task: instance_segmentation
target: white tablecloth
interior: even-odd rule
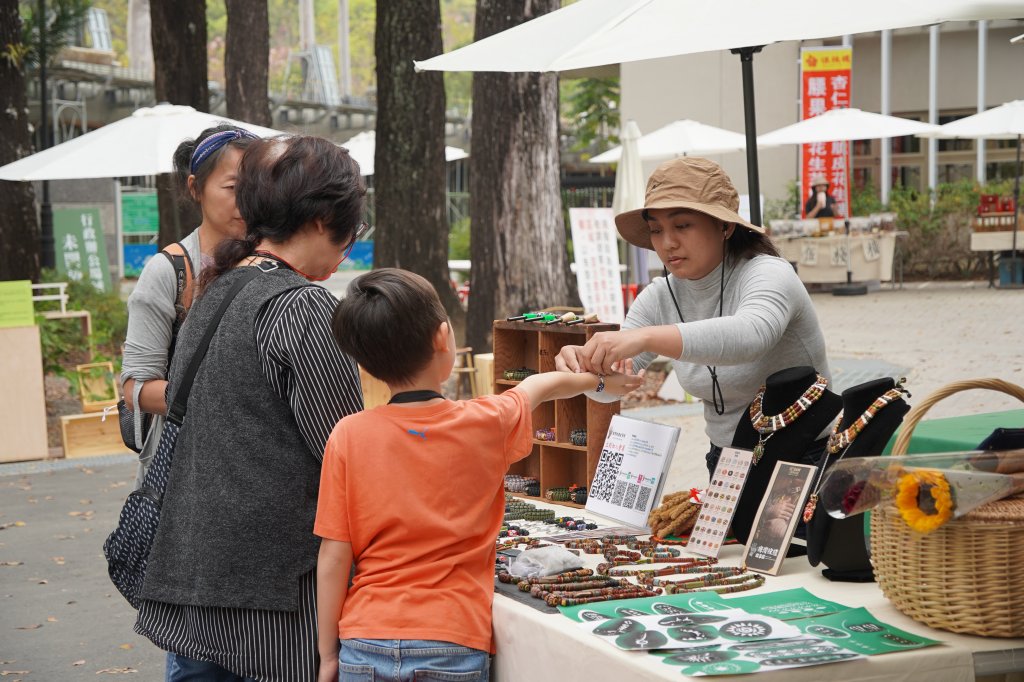
[[[1024,639],[1003,639],[958,635],[924,626],[898,612],[873,583],[833,583],[821,576],[820,567],[812,569],[803,556],[786,560],[779,576],[768,576],[764,587],[730,596],[745,596],[802,587],[821,598],[854,607],[866,607],[878,620],[911,633],[944,642],[939,646],[876,656],[844,663],[753,674],[749,682],[844,680],[849,681],[883,681],[971,682],[978,675],[1024,670]],[[644,652],[623,652],[600,640],[563,615],[545,613],[500,595],[494,596],[493,627],[497,651],[491,675],[494,682],[572,682],[624,682],[653,679],[680,680],[680,667],[661,663],[660,658]],[[719,558],[722,565],[740,565],[743,546],[724,546]],[[582,510],[546,505],[558,510],[558,514],[581,516]],[[593,555],[582,555],[591,568],[603,559]]]

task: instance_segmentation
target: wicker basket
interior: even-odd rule
[[[871,518],[871,548],[875,577],[884,595],[904,614],[928,626],[955,632],[997,637],[1024,637],[1024,495],[986,504],[928,534],[922,534],[910,529],[892,504],[876,507]],[[914,428],[929,408],[940,400],[960,391],[979,388],[1002,391],[1024,401],[1024,388],[998,379],[982,379],[952,383],[930,395],[908,414],[893,449],[893,455],[905,455]]]

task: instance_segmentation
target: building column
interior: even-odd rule
[[[887,29],[881,31],[881,38],[880,42],[881,50],[881,72],[880,76],[881,88],[880,98],[881,106],[880,114],[891,115],[891,105],[890,101],[891,85],[892,35],[892,31]],[[891,159],[892,143],[891,139],[881,139],[880,172],[879,184],[881,202],[886,206],[889,202],[889,198],[892,181],[892,164]]]
[[[986,104],[987,41],[987,20],[979,20],[978,25],[977,107],[977,113],[985,112]],[[986,157],[985,140],[979,139],[975,141],[976,151],[976,179],[980,185],[986,183]]]
[[[939,25],[930,25],[929,30],[929,85],[928,122],[934,125],[938,125],[937,94],[938,63],[939,53]],[[934,138],[928,138],[928,187],[933,193],[937,185],[937,166],[938,140]]]

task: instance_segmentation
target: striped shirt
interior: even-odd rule
[[[299,579],[299,610],[292,612],[180,605],[146,600],[141,605],[135,629],[161,648],[197,660],[213,662],[241,676],[261,681],[300,682],[315,681],[318,663],[317,644],[315,570]],[[268,302],[256,319],[254,332],[263,373],[275,393],[289,404],[303,438],[311,453],[321,462],[328,438],[339,418],[363,409],[358,369],[354,361],[340,352],[330,332],[330,320],[337,301],[325,288],[310,286],[285,292]],[[340,377],[345,390],[337,393],[325,390],[324,376]]]

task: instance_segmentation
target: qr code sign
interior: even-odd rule
[[[639,486],[639,493],[638,491],[636,502],[633,508],[640,511],[646,510],[653,490],[653,488],[648,486]]]
[[[615,506],[622,506],[623,497],[627,487],[627,483],[621,480],[616,482],[615,490],[611,498],[610,503]]]
[[[633,508],[640,486],[635,483],[630,482],[627,486],[626,493],[622,503],[622,506],[626,508]]]
[[[615,485],[623,459],[623,454],[602,450],[589,493],[589,497],[595,499],[607,502],[611,499],[615,489]]]

